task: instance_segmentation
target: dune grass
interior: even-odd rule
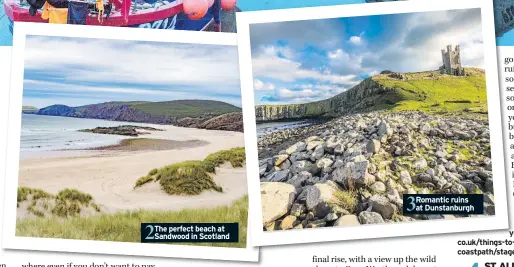
[[[40,189],[37,189],[25,187],[18,187],[17,196],[17,203],[19,207],[19,203],[28,200],[28,196],[32,196],[32,201],[37,201],[38,199],[49,198],[53,198],[54,196]]]
[[[226,162],[231,162],[232,167],[236,168],[244,166],[245,160],[245,150],[242,146],[228,150],[224,150],[208,155],[204,160],[205,167],[207,171],[213,173],[215,172],[215,168],[221,165]]]
[[[140,227],[141,223],[185,222],[190,223],[220,223],[239,222],[239,243],[185,243],[182,245],[233,247],[242,248],[246,247],[247,233],[248,209],[248,197],[245,196],[229,205],[212,208],[190,209],[186,209],[179,211],[147,211],[123,212],[94,216],[72,217],[64,219],[58,217],[34,218],[23,219],[17,221],[16,230],[16,236],[51,238],[128,242],[140,242]]]
[[[198,161],[185,161],[187,162],[178,163],[167,166],[159,170],[158,174],[158,179],[162,188],[167,194],[174,195],[197,195],[206,190],[214,190],[220,192],[224,190],[216,184],[205,168],[204,162]]]
[[[167,193],[171,195],[197,195],[206,190],[212,190],[223,193],[223,189],[215,183],[210,174],[214,174],[219,166],[226,162],[230,162],[233,168],[242,167],[245,162],[245,152],[244,148],[239,147],[231,149],[219,151],[209,155],[202,161],[187,161],[168,165],[159,169],[152,169],[147,175],[142,177],[137,180],[134,189],[153,181],[160,183],[162,189]]]
[[[79,215],[83,208],[91,206],[95,211],[100,212],[100,207],[93,202],[93,197],[90,195],[79,191],[75,189],[71,189],[67,188],[60,191],[54,196],[40,189],[37,189],[25,187],[19,187],[18,190],[17,203],[17,207],[20,207],[20,203],[27,201],[31,201],[27,209],[29,212],[39,217],[44,217],[48,214],[52,214],[59,217],[70,217]],[[43,201],[38,207],[38,200],[43,199],[53,201]]]

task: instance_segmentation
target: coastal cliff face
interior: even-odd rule
[[[256,117],[257,122],[265,122],[281,120],[310,118],[317,117],[337,117],[344,115],[381,110],[421,110],[427,112],[449,112],[471,110],[481,112],[487,111],[487,97],[485,87],[485,73],[482,69],[466,68],[466,76],[455,76],[442,74],[438,71],[433,71],[410,73],[385,72],[365,79],[352,88],[333,97],[320,101],[301,104],[279,105],[260,105],[255,107]],[[462,106],[458,103],[468,103]]]
[[[256,116],[257,122],[262,122],[282,120],[309,118],[323,116],[336,116],[343,113],[349,113],[357,111],[363,111],[371,109],[375,104],[374,99],[382,96],[386,93],[392,90],[380,84],[371,78],[367,78],[356,86],[340,94],[328,99],[320,101],[302,104],[278,105],[260,105],[255,107]]]

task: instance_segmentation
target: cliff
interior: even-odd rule
[[[153,102],[110,102],[76,107],[72,107],[64,105],[53,105],[41,109],[34,114],[42,115],[100,119],[108,120],[147,123],[160,124],[169,124],[177,126],[186,127],[199,128],[200,124],[224,114],[235,112],[240,112],[240,108],[220,101],[200,100],[175,100],[177,101]],[[242,119],[239,121],[232,121],[232,124],[243,124]],[[211,128],[215,129],[216,124],[211,124]]]
[[[485,81],[485,74],[483,70],[472,68],[466,68],[467,76],[452,76],[433,71],[413,73],[383,73],[365,79],[357,85],[346,91],[328,99],[311,103],[282,105],[259,105],[255,107],[256,117],[257,122],[264,122],[293,119],[300,119],[318,117],[334,117],[342,115],[379,110],[422,110],[428,112],[447,112],[468,110],[483,111],[487,109],[487,103]]]

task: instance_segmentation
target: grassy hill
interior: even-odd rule
[[[155,116],[161,116],[161,115],[179,118],[188,117],[198,117],[206,114],[219,115],[227,113],[242,111],[239,107],[234,106],[230,104],[218,101],[202,100],[174,100],[176,101],[156,102],[145,103],[132,105],[132,108],[136,109]]]
[[[295,119],[324,116],[337,116],[351,113],[381,110],[389,111],[412,110],[419,110],[432,113],[476,112],[481,113],[487,112],[487,96],[484,70],[474,68],[466,68],[466,76],[453,76],[439,73],[439,71],[432,71],[412,73],[397,73],[379,74],[365,79],[351,89],[328,99],[309,103],[285,105],[266,105],[256,106],[256,120],[261,121],[269,121],[287,119]]]
[[[432,113],[468,111],[487,112],[487,96],[484,70],[468,68],[466,70],[468,75],[463,77],[446,75],[442,75],[438,71],[402,74],[407,78],[404,80],[392,78],[385,74],[377,75],[371,78],[379,84],[392,89],[390,93],[385,94],[383,98],[377,99],[376,108],[379,109],[404,110],[420,110]]]

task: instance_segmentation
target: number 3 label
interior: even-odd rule
[[[413,196],[411,196],[406,199],[410,202],[408,204],[411,206],[407,207],[407,211],[414,211],[416,207],[415,201],[413,200],[415,200]]]

